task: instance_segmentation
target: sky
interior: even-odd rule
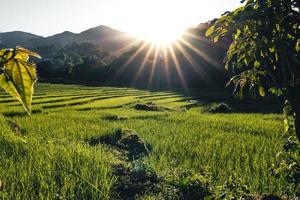
[[[0,19],[0,32],[16,31],[23,31],[32,33],[43,36],[48,36],[68,30],[77,33],[81,32],[87,29],[101,25],[105,25],[126,32],[138,35],[153,35],[155,30],[164,27],[165,31],[174,32],[179,32],[188,27],[197,25],[201,22],[204,22],[219,16],[226,11],[231,10],[240,6],[240,0],[0,0],[1,6]]]

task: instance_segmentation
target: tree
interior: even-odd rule
[[[30,56],[38,58],[42,58],[37,54],[21,47],[17,47],[13,49],[0,49],[0,67],[2,71],[0,74],[0,86],[8,93],[12,96],[16,98],[20,101],[28,114],[32,113],[31,112],[31,107],[33,91],[34,91],[33,86],[37,79],[36,76],[36,69],[34,64],[29,61]]]
[[[233,40],[225,58],[225,65],[228,70],[232,70],[235,74],[228,84],[233,84],[235,87],[235,92],[240,96],[242,96],[246,88],[255,93],[259,93],[262,97],[268,92],[284,97],[286,104],[292,108],[293,114],[295,121],[295,128],[297,137],[300,142],[300,11],[300,0],[243,0],[244,5],[234,11],[225,13],[216,21],[214,25],[207,30],[206,36],[211,37],[215,42],[224,36],[230,36]]]

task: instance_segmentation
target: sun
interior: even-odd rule
[[[183,1],[173,0],[146,0],[129,0],[126,5],[118,5],[124,9],[118,13],[126,12],[124,14],[120,15],[118,21],[120,22],[122,21],[124,25],[122,29],[134,35],[143,40],[157,44],[162,45],[171,43],[179,39],[181,35],[185,32],[188,27],[191,26],[191,18],[193,18],[192,14],[191,9],[187,9],[183,7]]]
[[[172,43],[178,40],[185,31],[185,29],[184,28],[180,29],[176,27],[171,27],[167,26],[163,23],[161,24],[155,24],[155,26],[150,27],[146,27],[146,28],[134,31],[134,34],[142,40],[158,45],[167,45]]]

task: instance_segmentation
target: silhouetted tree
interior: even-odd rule
[[[299,10],[300,4],[300,0],[246,0],[245,5],[231,12],[227,12],[219,19],[215,23],[211,28],[209,28],[206,34],[211,37],[214,41],[218,41],[223,36],[229,35],[233,40],[228,50],[225,60],[227,69],[234,71],[236,74],[229,83],[234,84],[235,89],[242,97],[244,88],[248,88],[252,91],[258,91],[261,96],[265,96],[266,91],[285,97],[286,103],[293,109],[295,120],[295,127],[297,136],[300,142],[300,27],[300,15]],[[287,122],[286,127],[290,127]]]

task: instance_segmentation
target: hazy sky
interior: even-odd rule
[[[219,16],[225,11],[238,7],[240,0],[0,0],[1,4],[0,21],[0,32],[20,30],[44,36],[48,36],[68,30],[77,33],[89,28],[101,25],[106,25],[124,31],[134,33],[147,28],[157,28],[157,24],[163,25],[168,23],[168,26],[187,27],[200,23]]]

